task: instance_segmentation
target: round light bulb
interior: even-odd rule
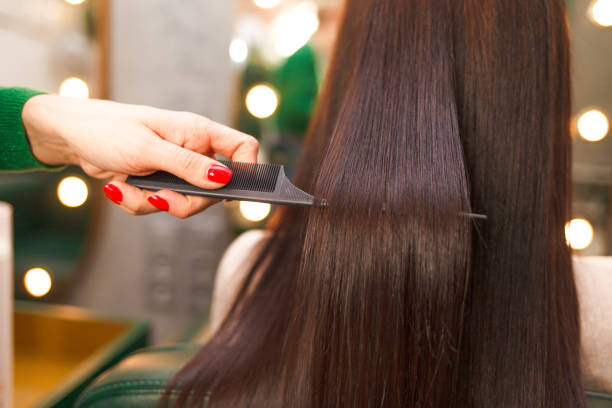
[[[72,176],[64,178],[58,185],[57,194],[59,199],[62,204],[68,207],[78,207],[86,202],[88,195],[88,188],[86,183],[82,179]]]
[[[612,0],[597,0],[592,3],[590,10],[591,17],[594,22],[598,25],[602,27],[612,27]]]
[[[254,116],[261,119],[269,117],[274,114],[278,106],[279,101],[276,92],[268,85],[256,85],[248,91],[246,98],[246,105],[249,112]]]
[[[269,214],[271,210],[271,205],[266,203],[251,202],[245,201],[241,201],[239,205],[240,212],[244,218],[248,220],[253,222],[257,222],[262,220],[266,218]]]
[[[592,243],[594,235],[593,227],[587,219],[576,218],[567,223],[565,227],[565,231],[566,241],[570,247],[577,250],[581,250],[586,248]]]
[[[70,77],[63,81],[60,86],[59,90],[59,94],[62,96],[81,99],[87,99],[89,96],[89,89],[87,83],[81,79],[76,77]]]
[[[236,63],[241,63],[247,60],[248,54],[248,45],[244,40],[240,39],[235,39],[231,41],[229,50],[230,58]]]
[[[280,4],[280,0],[253,0],[253,3],[258,7],[262,8],[267,9],[275,7]]]
[[[48,271],[42,268],[31,268],[33,269],[28,270],[24,276],[24,285],[27,291],[31,296],[36,297],[41,297],[47,294],[50,290],[52,286],[52,280],[50,275]]]
[[[596,142],[601,140],[607,136],[609,129],[609,122],[607,116],[602,112],[596,109],[592,109],[582,114],[577,121],[578,132],[583,139],[592,142]]]

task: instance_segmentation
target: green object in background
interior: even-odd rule
[[[270,147],[269,158],[276,163],[283,164],[288,177],[292,177],[297,166],[297,161],[301,151],[303,140],[313,114],[318,92],[318,86],[317,57],[313,48],[307,44],[291,55],[277,71],[275,78],[275,84],[280,96],[280,101],[277,113],[274,117],[279,135],[277,143]]]
[[[284,134],[298,135],[303,137],[308,127],[312,115],[318,92],[317,67],[315,51],[308,43],[287,59],[285,63],[281,66],[276,75],[275,85],[280,95],[280,101],[276,117],[279,133]]]
[[[252,116],[246,108],[245,101],[248,91],[257,84],[268,83],[276,89],[279,95],[279,107],[272,117],[280,133],[302,136],[306,132],[312,115],[318,92],[318,86],[316,55],[314,49],[307,44],[292,55],[276,70],[268,67],[260,56],[258,51],[254,49],[242,75],[241,82],[241,89],[237,106],[239,106],[237,128],[260,139],[262,131],[262,120]]]

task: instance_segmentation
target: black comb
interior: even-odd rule
[[[203,196],[213,198],[262,202],[273,204],[290,205],[309,207],[327,207],[326,200],[318,199],[294,186],[285,174],[283,165],[234,162],[223,160],[218,160],[233,171],[230,183],[219,189],[203,189],[193,185],[178,177],[166,172],[157,172],[147,176],[129,176],[125,182],[142,189],[154,191],[163,190],[170,190],[187,195]]]

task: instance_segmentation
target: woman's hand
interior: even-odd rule
[[[144,106],[128,105],[98,100],[80,100],[51,95],[39,95],[30,99],[24,106],[22,116],[34,156],[47,165],[78,164],[88,175],[98,178],[112,178],[112,182],[105,186],[104,191],[109,198],[130,214],[145,214],[160,210],[166,211],[175,216],[184,218],[201,211],[220,200],[184,195],[166,190],[154,193],[141,190],[124,182],[128,175],[145,175],[161,170],[172,173],[199,187],[209,189],[220,188],[231,179],[231,171],[213,159],[215,152],[237,161],[252,162],[257,161],[258,143],[254,138],[193,113],[168,111]]]

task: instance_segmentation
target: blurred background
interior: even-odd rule
[[[256,136],[262,144],[262,160],[285,164],[291,175],[329,58],[340,14],[340,0],[184,0],[180,2],[157,0],[0,0],[0,86],[22,86],[79,98],[107,98],[121,102],[192,111]],[[90,179],[75,167],[56,172],[1,175],[0,199],[15,205],[15,294],[17,298],[80,306],[111,315],[146,319],[153,324],[153,343],[163,339],[208,313],[216,266],[227,244],[241,231],[262,226],[271,211],[270,205],[236,202],[221,204],[187,221],[176,220],[164,213],[141,217],[128,216],[102,197],[100,181]],[[609,130],[612,105],[612,0],[568,0],[574,63],[574,114],[573,218],[566,228],[566,238],[579,255],[612,255],[612,138]]]

